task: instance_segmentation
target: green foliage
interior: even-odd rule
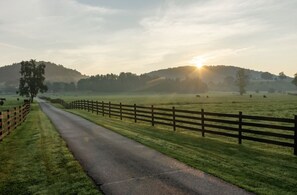
[[[88,78],[80,80],[77,85],[77,90],[82,91],[105,92],[128,92],[139,91],[167,93],[169,92],[186,93],[207,92],[207,85],[198,78],[187,78],[182,80],[176,79],[163,78],[155,76],[141,75],[139,76],[135,74],[129,73],[122,73],[119,75],[112,74],[102,75],[98,75]]]
[[[39,92],[43,93],[47,91],[47,87],[44,83],[45,77],[44,78],[45,70],[45,64],[41,64],[37,65],[35,60],[32,60],[28,61],[22,61],[21,64],[21,72],[20,70],[21,75],[19,87],[19,94],[22,96],[30,97],[31,102],[33,102],[33,98],[36,97]]]
[[[272,74],[268,72],[265,72],[261,74],[261,78],[265,80],[272,80],[273,78],[273,74]]]
[[[287,77],[284,72],[280,72],[279,75],[279,79],[282,80],[286,79]]]
[[[244,69],[240,69],[237,71],[236,78],[236,84],[239,88],[239,92],[241,96],[242,95],[247,91],[245,91],[245,87],[248,85],[249,79],[248,74],[247,76]]]
[[[33,104],[32,109],[26,121],[2,141],[0,145],[0,160],[1,164],[0,169],[0,194],[72,194],[100,194],[88,176],[84,172],[79,164],[67,148],[66,144],[62,139],[47,117],[43,113],[37,105]]]

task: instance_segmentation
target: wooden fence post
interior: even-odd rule
[[[156,125],[155,124],[154,119],[154,106],[152,104],[151,108],[151,112],[152,122],[152,126]]]
[[[3,115],[1,111],[0,114],[0,141],[2,141],[2,137],[3,125]]]
[[[111,116],[111,102],[109,100],[109,112],[108,110],[109,114],[109,119]]]
[[[136,108],[136,104],[134,104],[134,118],[135,124],[137,121],[137,117]]]
[[[294,155],[297,155],[297,115],[295,115],[295,124],[294,139]]]
[[[102,115],[103,117],[105,113],[103,112],[105,111],[104,108],[104,101],[102,101]]]
[[[172,109],[172,113],[173,119],[172,117],[173,123],[173,130],[176,131],[176,126],[175,113],[175,108],[173,105]]]
[[[91,108],[93,114],[94,111],[94,101],[92,99],[91,104]]]
[[[91,101],[87,100],[87,110],[89,113],[90,109],[90,102]]]
[[[22,117],[21,106],[19,106],[19,123],[20,125],[22,121]]]
[[[16,129],[17,125],[17,109],[18,108],[14,107],[14,129]]]
[[[120,120],[122,120],[122,103],[120,103]]]
[[[7,131],[9,135],[10,133],[10,110],[7,110]]]
[[[204,118],[205,117],[204,114],[204,109],[201,109],[201,124],[202,136],[205,137],[205,131]]]
[[[97,100],[96,102],[96,113],[98,116],[99,112],[99,104]]]
[[[241,144],[242,144],[242,112],[239,112],[239,122],[238,137],[238,143]]]

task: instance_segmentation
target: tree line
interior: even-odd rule
[[[138,75],[130,73],[122,73],[118,75],[114,74],[100,75],[92,76],[78,81],[77,86],[73,83],[69,83],[57,82],[44,84],[45,78],[44,76],[45,72],[45,64],[42,63],[37,65],[35,59],[30,61],[25,61],[21,62],[21,77],[19,83],[19,89],[18,93],[22,96],[29,97],[32,103],[34,97],[36,97],[39,92],[43,93],[49,89],[53,92],[78,91],[108,92],[139,92],[143,91],[150,92],[160,92],[164,93],[168,92],[183,93],[202,93],[208,91],[208,85],[198,78],[173,79],[163,78],[155,76],[142,75]],[[249,83],[249,76],[246,74],[244,69],[239,69],[236,74],[236,78],[234,81],[231,77],[224,80],[230,83],[234,83],[238,88],[240,95],[242,95],[246,92],[246,88]],[[297,88],[297,73],[296,73],[292,82]],[[286,77],[282,71],[279,76],[285,79]]]

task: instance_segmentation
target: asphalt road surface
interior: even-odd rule
[[[97,125],[80,117],[56,108],[45,102],[40,99],[40,104],[42,109],[50,119],[66,142],[70,150],[88,174],[105,194],[124,195],[131,195],[135,194],[139,195],[170,194],[237,194],[251,194],[244,190],[198,170],[192,168],[143,145]]]

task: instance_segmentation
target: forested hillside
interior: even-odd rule
[[[45,72],[46,82],[49,83],[61,82],[66,83],[77,83],[80,79],[88,77],[84,75],[83,75],[79,72],[75,70],[67,68],[63,67],[65,66],[55,64],[50,62],[37,62],[39,63],[43,63],[46,65]],[[0,68],[0,90],[13,91],[15,91],[18,86],[19,82],[20,74],[20,70],[21,66],[19,62],[14,64],[1,67]]]

